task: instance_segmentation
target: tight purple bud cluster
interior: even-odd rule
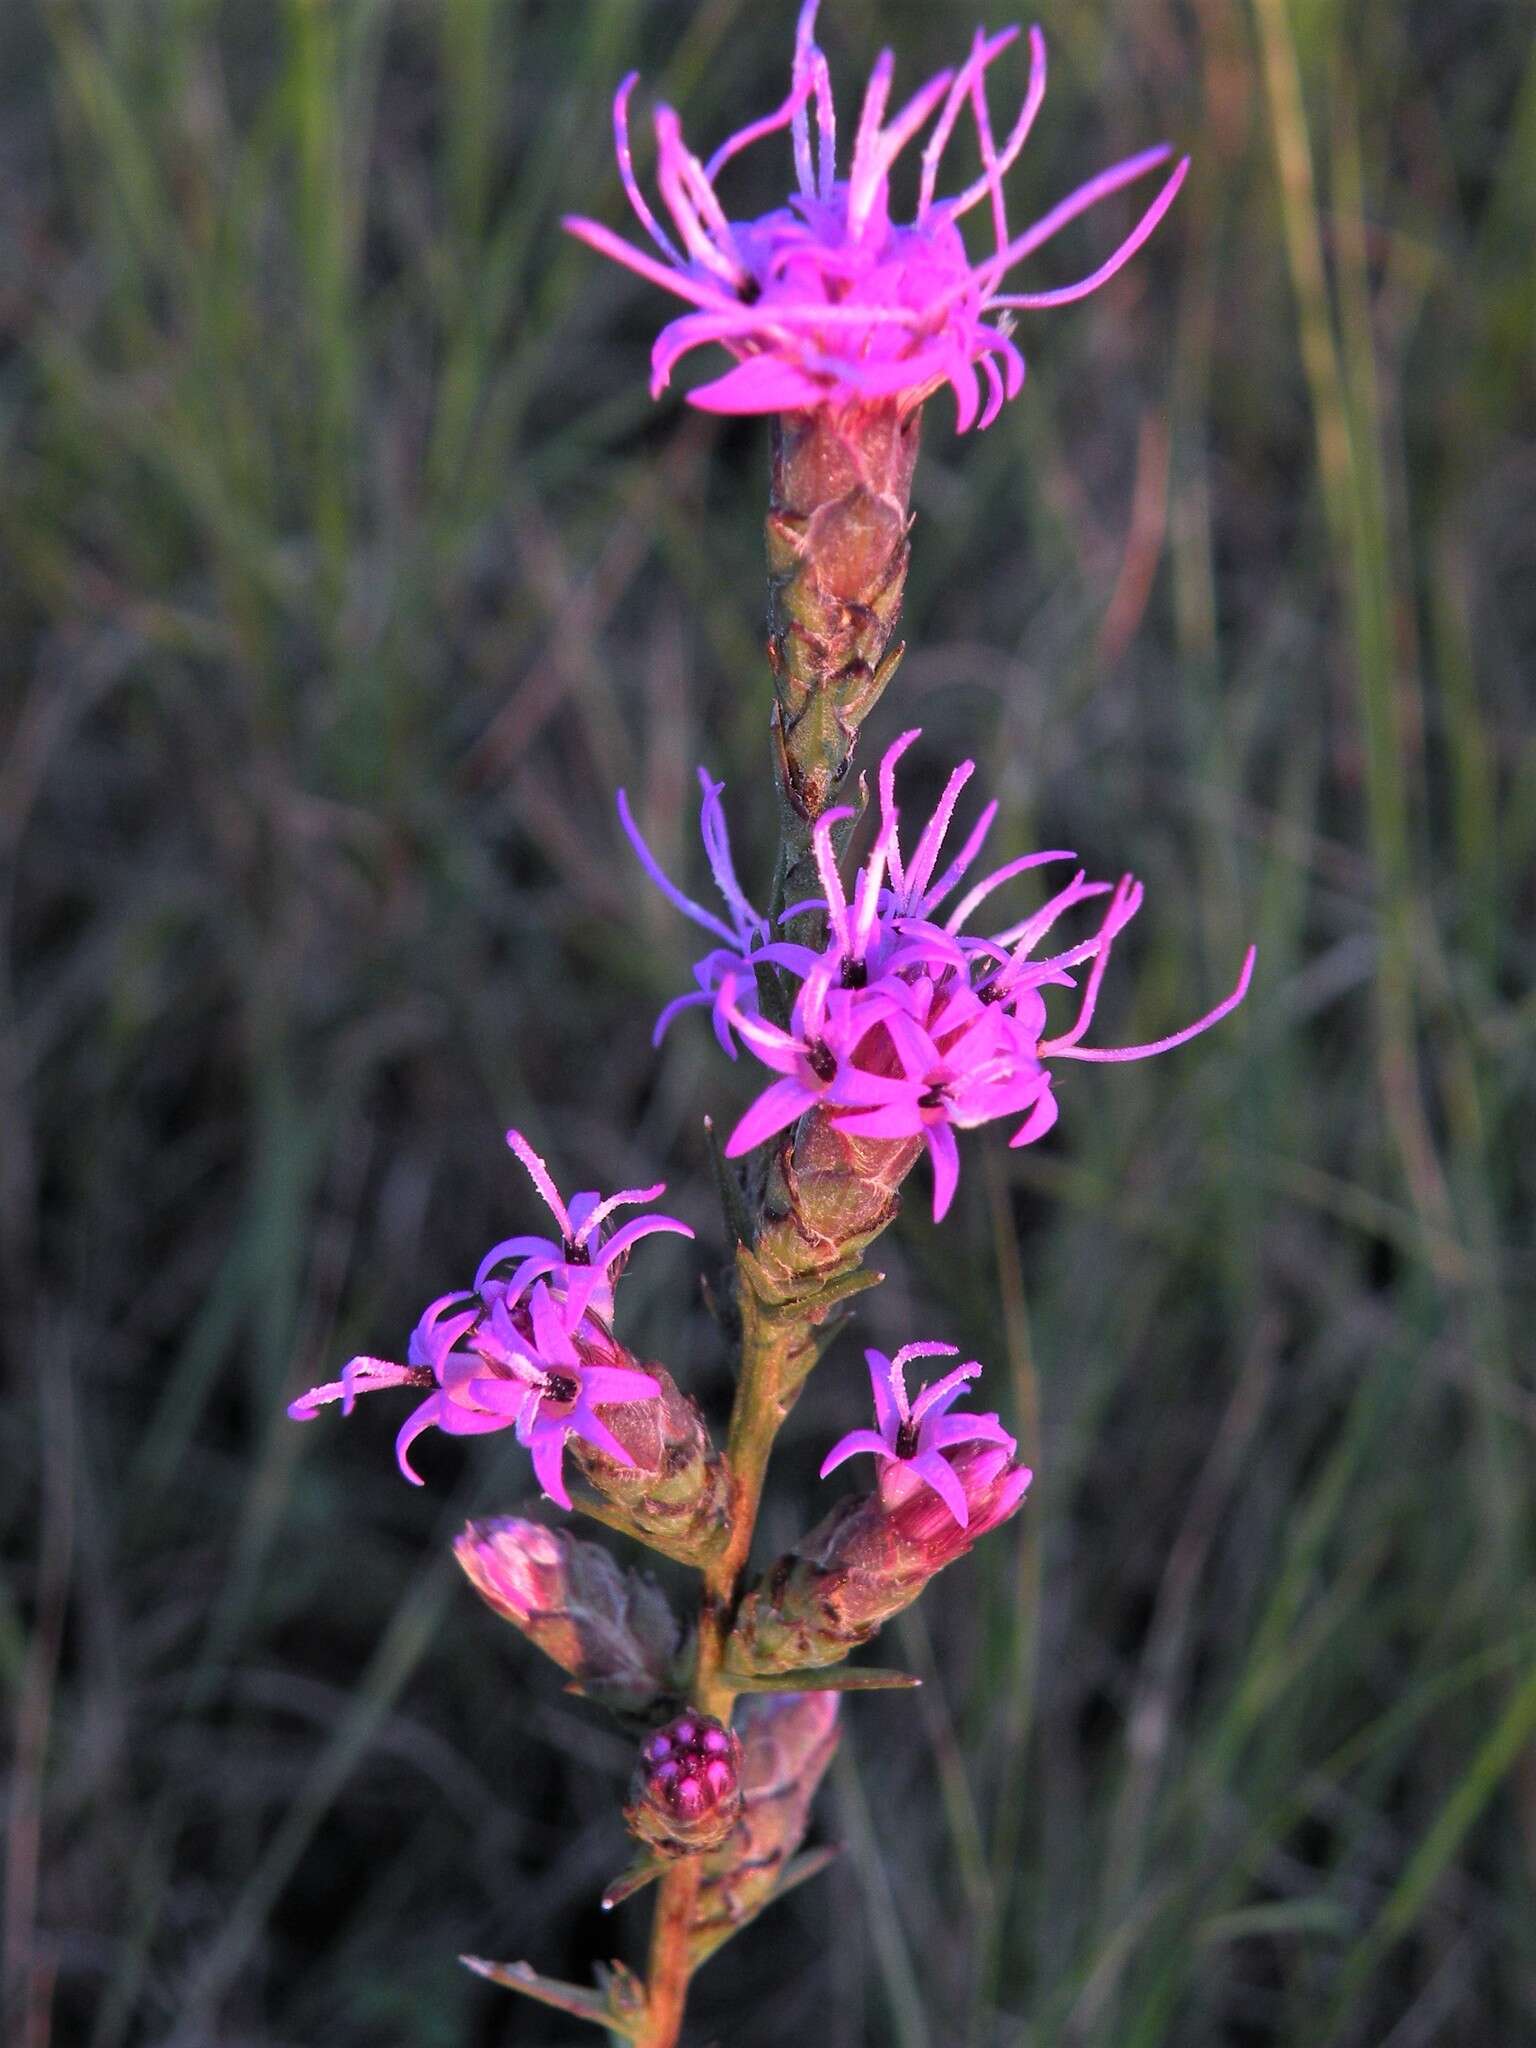
[[[717,1847],[732,1830],[742,1811],[741,1783],[742,1747],[740,1739],[714,1717],[695,1712],[676,1717],[643,1742],[625,1814],[632,1832],[665,1854],[690,1854]]]

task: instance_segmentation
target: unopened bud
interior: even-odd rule
[[[671,1687],[680,1630],[665,1596],[648,1575],[621,1569],[603,1548],[539,1523],[510,1516],[471,1521],[455,1541],[455,1555],[481,1597],[580,1683],[584,1692],[622,1711],[639,1711]]]
[[[938,1572],[967,1552],[978,1538],[1016,1512],[1032,1475],[997,1444],[968,1444],[945,1454],[965,1492],[969,1519],[963,1527],[937,1492],[919,1485],[895,1500],[876,1496],[844,1498],[809,1535],[771,1568],[743,1603],[727,1651],[727,1671],[749,1677],[832,1664],[872,1637],[886,1620],[912,1603]]]
[[[727,1474],[697,1403],[684,1395],[663,1367],[647,1363],[644,1369],[659,1384],[658,1398],[605,1405],[602,1420],[633,1461],[627,1467],[581,1439],[570,1437],[567,1449],[592,1491],[578,1490],[576,1503],[667,1556],[696,1565],[711,1557],[725,1540],[728,1505]]]
[[[672,1721],[645,1740],[632,1780],[624,1817],[633,1833],[667,1856],[691,1854],[719,1847],[743,1812],[740,1775],[744,1753],[737,1736],[711,1716],[690,1711]]]

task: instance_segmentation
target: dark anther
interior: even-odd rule
[[[860,990],[866,987],[868,982],[868,969],[865,960],[849,957],[843,959],[840,979],[842,988],[846,990]]]
[[[947,1099],[945,1088],[942,1084],[936,1084],[918,1097],[918,1107],[925,1109],[938,1109],[944,1106]]]
[[[916,1453],[918,1444],[919,1425],[909,1417],[900,1424],[896,1438],[895,1449],[897,1457],[910,1460]]]
[[[980,986],[976,991],[978,999],[984,1004],[996,1003],[1004,998],[1006,991],[999,980],[993,979]]]
[[[546,1374],[544,1382],[544,1396],[557,1404],[573,1403],[578,1397],[580,1390],[578,1382],[568,1374],[557,1371],[551,1371]]]
[[[565,1262],[570,1265],[587,1266],[591,1265],[591,1251],[588,1245],[568,1239],[563,1242],[563,1251]]]
[[[818,1080],[824,1083],[831,1082],[837,1071],[837,1059],[828,1046],[820,1040],[811,1042],[807,1049],[807,1061]]]

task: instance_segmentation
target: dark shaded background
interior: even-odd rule
[[[769,860],[759,536],[766,429],[650,406],[642,373],[662,299],[558,234],[567,206],[619,220],[607,98],[631,64],[709,140],[783,91],[792,7],[447,0],[11,0],[0,14],[0,630],[6,681],[0,815],[0,1241],[7,1350],[0,1673],[20,1733],[7,1770],[5,2041],[19,2048],[461,2048],[579,2038],[458,1969],[461,1948],[580,1972],[591,1953],[640,1953],[644,1903],[602,1925],[592,1900],[621,1860],[622,1743],[469,1595],[445,1549],[467,1509],[524,1501],[527,1465],[498,1442],[423,1445],[424,1493],[399,1481],[387,1399],[298,1430],[282,1404],[357,1349],[396,1350],[420,1307],[535,1211],[499,1133],[516,1120],[575,1186],[665,1177],[719,1258],[699,1117],[747,1098],[695,1018],[652,1057],[649,1019],[686,977],[690,934],[639,886],[611,809],[623,779],[672,869],[699,883],[692,762],[729,778],[744,874]],[[867,1341],[942,1334],[979,1356],[1041,1474],[1027,1512],[898,1630],[889,1650],[930,1677],[917,1700],[857,1702],[820,1825],[847,1853],[701,1979],[696,2040],[931,2048],[1496,2045],[1536,2039],[1536,1607],[1531,1596],[1534,661],[1536,650],[1536,75],[1527,5],[1075,0],[1049,16],[1053,89],[1012,189],[1022,219],[1109,159],[1165,135],[1195,151],[1195,174],[1154,246],[1091,304],[1025,323],[1031,385],[990,433],[957,442],[938,400],[919,477],[907,663],[865,751],[921,720],[921,780],[971,751],[1004,805],[996,845],[1073,844],[1100,873],[1135,864],[1149,893],[1107,989],[1103,1042],[1168,1030],[1221,994],[1251,933],[1260,974],[1242,1017],[1165,1062],[1066,1075],[1059,1131],[1026,1153],[978,1133],[944,1233],[912,1202],[862,1320]],[[720,1411],[723,1373],[688,1246],[659,1241],[625,1282],[623,1326]],[[887,38],[910,82],[969,40],[970,6],[829,0],[823,27],[847,104]],[[846,1337],[792,1423],[767,1538],[804,1525],[820,1447],[863,1410],[858,1341]],[[1031,274],[1056,283],[1095,262],[1130,212],[1088,222]],[[783,191],[787,149],[741,164],[740,211]]]

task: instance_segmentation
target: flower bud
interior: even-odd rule
[[[1032,1475],[997,1444],[967,1444],[945,1454],[965,1492],[969,1521],[963,1526],[931,1487],[911,1483],[887,1487],[886,1496],[846,1497],[797,1547],[773,1565],[743,1602],[727,1652],[728,1673],[758,1676],[832,1664],[872,1637],[886,1620],[912,1603],[935,1574],[970,1550],[975,1540],[1016,1512]]]
[[[741,1768],[742,1818],[730,1837],[705,1860],[690,1931],[690,1959],[695,1966],[770,1901],[804,1836],[814,1795],[835,1751],[839,1733],[839,1697],[834,1691],[758,1695],[744,1699],[736,1712],[744,1759]]]
[[[728,1494],[727,1474],[696,1402],[683,1394],[663,1367],[647,1363],[645,1370],[660,1388],[657,1398],[605,1405],[604,1423],[633,1461],[628,1467],[578,1438],[570,1439],[568,1449],[591,1489],[577,1492],[578,1505],[665,1555],[696,1565],[713,1556],[725,1538]]]
[[[454,1543],[456,1557],[483,1600],[579,1682],[584,1693],[620,1711],[641,1711],[671,1686],[681,1631],[662,1592],[648,1575],[622,1570],[603,1549],[561,1530],[512,1516],[471,1521]]]
[[[663,1726],[644,1741],[632,1781],[625,1816],[631,1832],[666,1856],[688,1855],[720,1846],[742,1815],[741,1769],[743,1756],[740,1740],[714,1717],[690,1711]]]

